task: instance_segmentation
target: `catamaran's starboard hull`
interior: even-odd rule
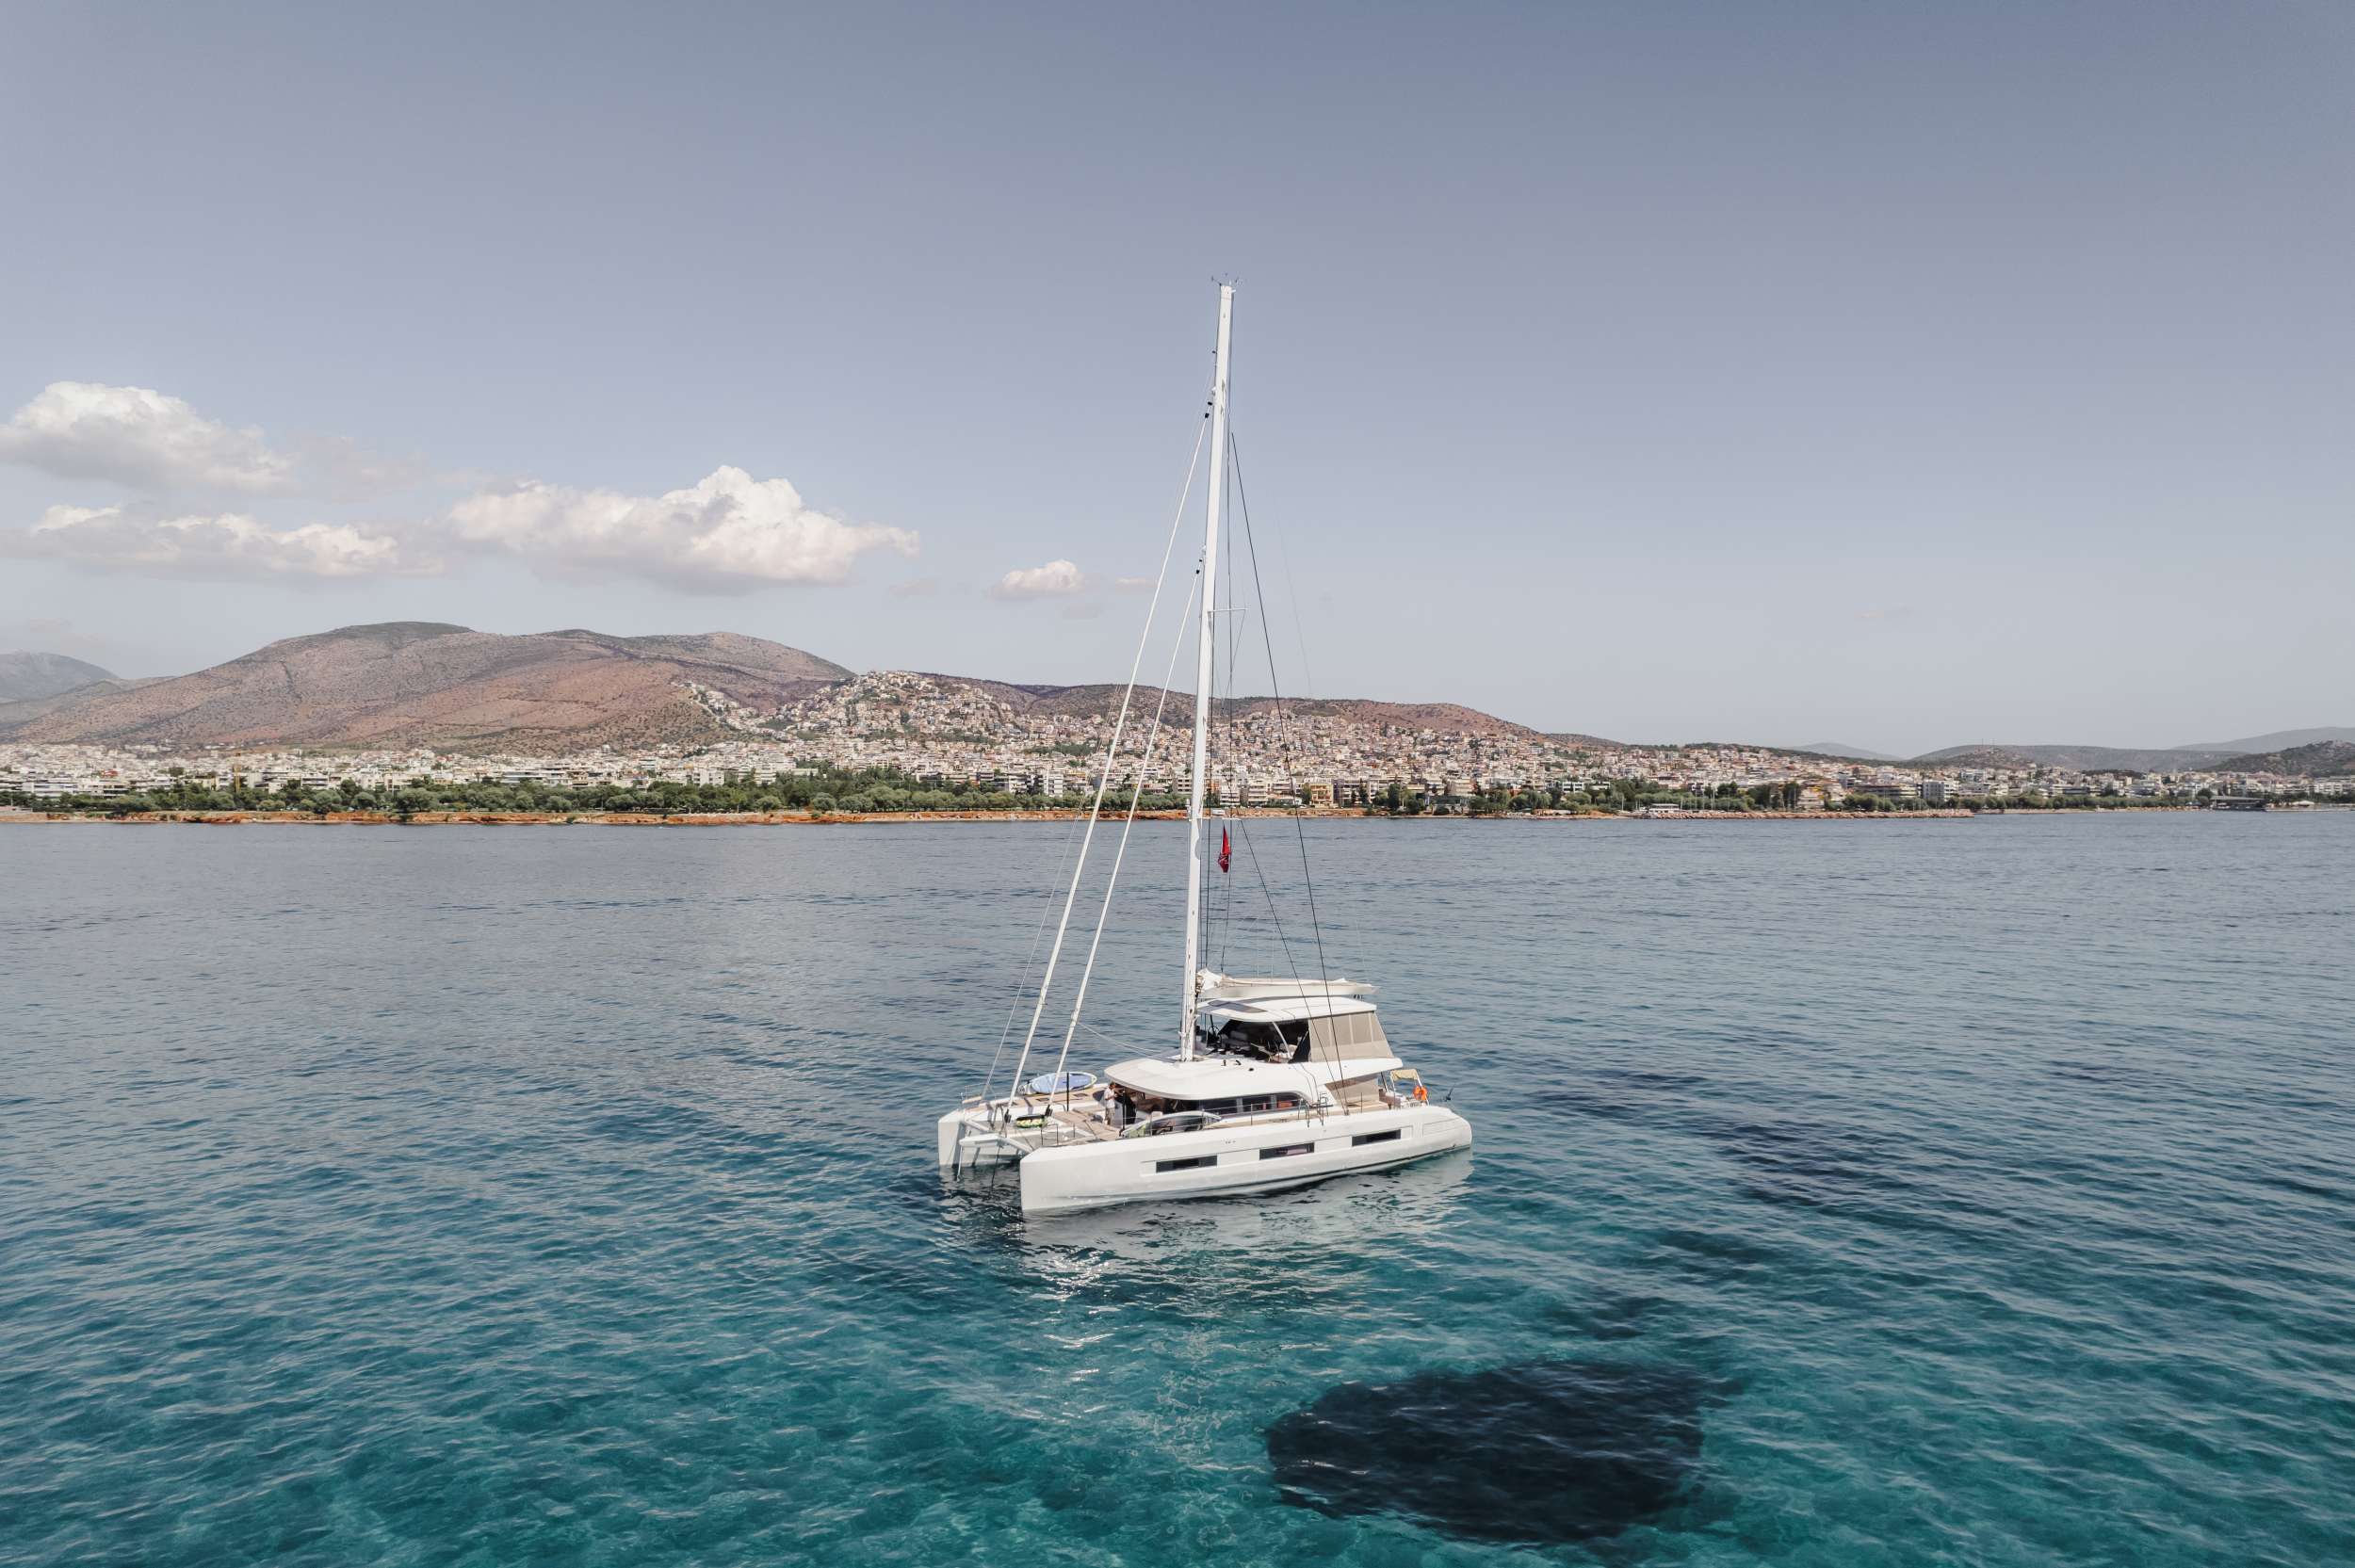
[[[1463,1117],[1443,1107],[1421,1105],[1329,1115],[1318,1120],[1226,1124],[1192,1133],[1094,1142],[1036,1150],[1020,1158],[1021,1206],[1026,1213],[1053,1213],[1109,1206],[1132,1202],[1256,1193],[1390,1167],[1471,1145],[1471,1130]]]

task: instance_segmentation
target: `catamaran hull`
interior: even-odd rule
[[[1036,1150],[1020,1158],[1020,1204],[1026,1214],[1054,1213],[1174,1198],[1228,1196],[1270,1191],[1342,1175],[1385,1169],[1471,1145],[1471,1128],[1462,1117],[1447,1107],[1425,1105],[1330,1115],[1319,1121],[1223,1125],[1194,1133],[1093,1142]]]
[[[1008,1164],[1029,1153],[1029,1145],[1017,1133],[999,1128],[988,1109],[965,1108],[942,1115],[935,1127],[939,1164],[956,1170]]]

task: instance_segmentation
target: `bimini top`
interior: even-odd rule
[[[1297,977],[1238,978],[1226,976],[1205,969],[1197,972],[1197,994],[1201,1003],[1284,998],[1364,996],[1373,993],[1375,986],[1345,978],[1309,979]]]
[[[1197,1015],[1203,1027],[1213,1033],[1229,1022],[1256,1024],[1294,1024],[1306,1021],[1374,1014],[1374,1004],[1353,996],[1334,997],[1320,994],[1313,996],[1275,996],[1252,1000],[1222,1000],[1205,1005]]]

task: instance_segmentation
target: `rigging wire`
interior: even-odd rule
[[[1222,680],[1231,697],[1238,631],[1233,622],[1235,601],[1233,590],[1234,554],[1230,547],[1224,562],[1226,579],[1215,625],[1226,634],[1227,645],[1223,658],[1213,637],[1213,659],[1209,717],[1215,723]],[[1226,973],[1228,946],[1231,941],[1234,888],[1230,870],[1221,869],[1219,907],[1215,921],[1219,934],[1219,972]],[[1234,747],[1232,741],[1230,714],[1228,731],[1223,735],[1223,758],[1218,775],[1227,786],[1220,791],[1221,828],[1224,835],[1232,809]],[[1201,947],[1206,956],[1210,950],[1213,916],[1206,902]],[[1206,833],[1203,852],[1210,853]],[[1229,415],[1232,419],[1230,392]]]
[[[1291,622],[1301,663],[1303,687],[1297,697],[1303,701],[1313,701],[1315,686],[1306,637],[1306,622],[1300,610],[1297,578],[1290,567],[1288,543],[1280,515],[1274,522],[1273,534],[1278,556],[1279,577],[1291,607]],[[1242,492],[1239,441],[1230,423],[1228,434],[1228,451],[1235,470],[1238,493]],[[1263,629],[1268,625],[1262,606]]]
[[[1228,436],[1230,469],[1234,476],[1239,511],[1243,522],[1246,546],[1251,556],[1253,580],[1269,663],[1271,688],[1275,706],[1279,745],[1289,781],[1297,792],[1301,784],[1295,768],[1289,711],[1281,692],[1272,647],[1272,636],[1256,550],[1256,542],[1240,460],[1239,449],[1230,426]],[[1329,984],[1329,974],[1317,915],[1314,890],[1305,835],[1305,817],[1294,816],[1305,889],[1319,953],[1320,978]]]
[[[1252,575],[1277,725],[1277,737],[1289,784],[1297,792],[1300,784],[1294,765],[1289,718],[1272,646],[1272,622],[1266,610],[1264,590],[1256,552],[1256,540],[1241,470],[1239,448],[1230,424],[1227,444],[1233,493],[1242,521],[1246,546],[1251,552]],[[1271,885],[1258,859],[1246,819],[1229,816],[1227,822],[1249,854],[1287,966],[1296,979],[1306,979],[1295,961]],[[1238,551],[1227,555],[1230,627],[1225,668],[1231,726],[1236,673],[1241,668],[1241,622],[1249,610],[1239,603],[1233,585]],[[1225,970],[1236,922],[1234,878],[1225,877],[1219,919],[1219,967]],[[1306,891],[1319,956],[1320,978],[1329,979],[1307,853],[1304,826],[1296,819]],[[1206,910],[1205,946],[1208,949],[1209,915]]]
[[[985,1103],[1017,1016],[1020,999],[1029,990],[1039,949],[1054,905],[1050,897],[1042,900],[1039,917],[1018,982],[1010,996],[1007,1014],[980,1097]],[[1074,849],[1080,839],[1081,819],[1075,816],[1065,832],[1055,881],[1061,882]]]
[[[1243,833],[1242,819],[1230,815],[1248,792],[1248,784],[1241,776],[1237,760],[1240,749],[1234,742],[1236,687],[1240,668],[1243,612],[1236,591],[1236,552],[1229,548],[1225,560],[1226,577],[1224,616],[1227,634],[1226,658],[1216,669],[1224,676],[1227,715],[1226,763],[1223,775],[1229,788],[1221,795],[1221,809],[1227,815],[1221,828],[1231,822],[1237,833]],[[1227,970],[1236,917],[1236,884],[1231,873],[1223,869],[1218,919],[1220,972]],[[1227,447],[1230,460],[1234,453],[1231,396]],[[1239,498],[1237,477],[1230,472],[1227,480],[1229,493]],[[1203,950],[1210,950],[1207,909]],[[1217,693],[1214,686],[1212,712],[1217,712]]]
[[[1011,1097],[1019,1087],[1044,1011],[1110,780],[1112,769],[1128,719],[1139,672],[1166,581],[1167,574],[1209,428],[1207,412],[1181,490],[1131,670],[1094,796],[1053,943],[1042,976],[1033,1010],[1010,1082],[1008,1114],[1012,1113]]]
[[[1284,930],[1281,918],[1272,894],[1272,889],[1258,859],[1255,849],[1247,832],[1241,835],[1244,847],[1251,859],[1254,875],[1259,879],[1269,907],[1271,919],[1279,944],[1283,951],[1285,963],[1296,981],[1305,979],[1293,959],[1290,942]]]
[[[1239,510],[1243,523],[1246,548],[1250,551],[1255,597],[1259,606],[1269,666],[1271,688],[1275,705],[1279,747],[1289,780],[1296,793],[1300,788],[1294,762],[1289,716],[1280,689],[1272,645],[1272,638],[1239,449],[1230,425],[1228,435],[1229,470],[1233,474]],[[1328,1028],[1338,1036],[1338,1029],[1332,1029],[1331,980],[1316,902],[1305,832],[1305,816],[1295,815],[1294,821],[1305,889],[1319,963],[1319,978],[1324,990]],[[1340,1045],[1337,1037],[1333,1048],[1338,1068]],[[1293,600],[1297,616],[1296,591]]]
[[[1181,611],[1155,712],[1142,750],[1137,786],[1132,789],[1084,965],[1074,996],[1070,1017],[1051,1081],[1062,1079],[1073,1039],[1080,1026],[1080,1016],[1121,868],[1143,793],[1143,781],[1150,769],[1153,754],[1162,736],[1162,719],[1178,658],[1185,645],[1185,611]],[[1190,590],[1184,610],[1191,611],[1196,595]]]

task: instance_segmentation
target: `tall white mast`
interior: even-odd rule
[[[1189,849],[1181,1025],[1180,1060],[1194,1056],[1200,946],[1208,723],[1210,713],[1216,570],[1227,455],[1228,375],[1233,284],[1221,283],[1211,411],[1211,454],[1201,589],[1192,770],[1189,808]]]

